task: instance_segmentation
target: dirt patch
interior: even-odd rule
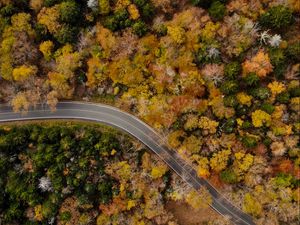
[[[217,220],[215,219],[220,219],[221,216],[211,209],[212,208],[200,209],[196,210],[191,207],[187,204],[183,202],[168,201],[166,205],[166,209],[174,215],[180,225],[203,225],[210,221]]]

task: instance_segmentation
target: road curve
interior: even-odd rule
[[[202,178],[198,177],[196,171],[191,166],[186,164],[184,160],[174,151],[169,148],[165,143],[163,138],[148,125],[129,113],[124,112],[114,107],[102,104],[97,104],[82,102],[58,102],[57,109],[54,113],[46,106],[39,105],[34,109],[30,109],[27,114],[14,113],[10,106],[0,105],[0,123],[3,122],[29,120],[54,119],[77,119],[98,122],[116,127],[125,131],[138,139],[154,152],[188,184],[197,190],[203,185],[207,188],[213,198],[213,202],[210,206],[221,215],[229,217],[234,224],[241,225],[255,225],[251,216],[242,212],[242,211],[233,205],[218,192],[209,182]]]

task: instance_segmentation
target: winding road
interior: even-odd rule
[[[102,104],[97,104],[82,102],[58,102],[57,109],[54,113],[46,106],[39,105],[34,109],[30,109],[26,114],[16,113],[13,112],[11,106],[0,105],[0,123],[3,122],[29,120],[60,119],[75,119],[92,121],[102,123],[116,127],[125,131],[138,139],[154,152],[188,184],[197,190],[203,185],[208,189],[213,199],[212,203],[210,206],[221,215],[229,217],[234,224],[241,225],[255,225],[251,216],[242,212],[242,211],[233,205],[218,192],[209,182],[202,178],[198,177],[196,171],[189,165],[174,151],[167,147],[163,138],[149,126],[141,120],[130,114],[122,111],[114,107]]]

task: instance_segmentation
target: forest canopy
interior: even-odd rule
[[[14,110],[25,112],[40,103],[47,103],[53,111],[59,100],[81,100],[111,104],[138,117],[157,130],[182,157],[196,168],[199,176],[207,179],[223,192],[232,202],[254,217],[258,224],[296,224],[300,222],[297,207],[299,203],[300,153],[299,137],[300,127],[300,84],[299,80],[300,64],[300,0],[87,0],[0,0],[0,102],[11,104]],[[153,177],[159,176],[161,171],[153,170]]]
[[[0,126],[0,221],[4,224],[78,224],[82,225],[93,224],[101,225],[118,224],[130,224],[134,225],[149,224],[177,224],[177,219],[166,207],[167,201],[183,201],[196,209],[208,207],[211,199],[206,189],[202,189],[198,192],[184,184],[177,175],[173,174],[163,162],[156,156],[152,154],[141,144],[120,132],[107,127],[94,125],[90,123],[62,122],[55,122],[47,123],[43,122],[39,124],[25,124],[20,126],[10,125]]]

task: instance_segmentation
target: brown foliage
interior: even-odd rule
[[[286,160],[282,160],[279,164],[278,167],[278,171],[285,173],[291,173],[293,169],[293,164],[291,160],[287,159],[284,159]]]
[[[77,224],[78,220],[79,220],[80,214],[78,207],[78,202],[76,198],[76,197],[73,196],[71,197],[66,198],[62,204],[60,209],[59,210],[60,213],[65,212],[67,211],[71,213],[71,218],[68,222],[68,224]],[[58,220],[58,225],[63,225],[66,223],[63,221]]]
[[[31,8],[36,12],[37,12],[42,8],[44,0],[30,0],[30,4],[29,2]]]
[[[213,186],[217,188],[221,188],[224,187],[224,184],[221,180],[219,176],[219,174],[213,173],[209,179],[209,180]]]
[[[26,93],[22,92],[20,92],[12,99],[11,104],[13,108],[13,111],[16,112],[24,111],[25,112],[29,110],[30,104],[30,103],[27,98]]]
[[[122,199],[119,197],[115,197],[113,200],[113,202],[107,205],[103,204],[100,205],[99,208],[104,214],[109,216],[117,214],[122,211],[126,210],[126,202]]]
[[[22,65],[27,63],[30,64],[36,64],[39,57],[39,53],[37,49],[37,48],[33,42],[33,39],[25,32],[16,32],[14,36],[15,36],[16,41],[14,43],[12,50],[13,63],[17,66]]]
[[[170,103],[170,107],[171,111],[178,115],[178,114],[182,113],[185,108],[185,106],[189,105],[191,102],[191,98],[189,96],[185,96],[181,95],[183,96],[176,96],[172,97]]]
[[[58,95],[56,91],[50,91],[52,92],[48,93],[47,98],[47,103],[49,106],[51,110],[51,111],[55,111],[56,110],[56,106],[58,102]]]
[[[267,153],[267,149],[265,145],[264,144],[260,144],[254,148],[253,151],[256,155],[260,155],[263,156]]]

